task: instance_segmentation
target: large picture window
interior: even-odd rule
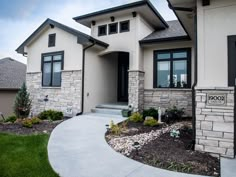
[[[190,88],[191,86],[191,49],[187,48],[188,49],[176,49],[170,50],[154,51],[154,88]]]
[[[42,86],[45,87],[60,87],[61,85],[61,71],[63,68],[63,64],[64,52],[54,52],[56,53],[52,53],[42,54]]]

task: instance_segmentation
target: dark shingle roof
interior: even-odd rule
[[[3,89],[19,89],[25,81],[26,77],[26,65],[10,58],[3,58],[5,59],[0,59],[0,90]]]
[[[24,49],[24,48],[38,33],[47,26],[51,25],[56,26],[56,27],[61,29],[71,34],[76,36],[78,39],[77,43],[85,44],[87,42],[94,42],[98,45],[99,45],[103,47],[107,47],[110,46],[106,43],[96,39],[86,34],[74,29],[63,24],[62,24],[50,19],[46,19],[48,20],[44,21],[42,25],[38,28],[15,50],[19,53],[24,54],[25,54]]]
[[[146,37],[140,41],[141,44],[150,43],[161,42],[165,41],[178,40],[190,40],[189,36],[188,35],[185,31],[182,26],[178,20],[173,20],[175,21],[168,21],[169,28],[167,28],[163,30],[159,30],[155,31],[151,34]]]

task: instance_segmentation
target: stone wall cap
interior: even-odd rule
[[[234,87],[195,87],[195,90],[234,90]]]
[[[128,70],[128,72],[135,72],[146,73],[144,71],[138,70]]]
[[[183,88],[179,89],[175,88],[156,88],[152,89],[145,89],[145,91],[182,91],[183,92],[188,91],[192,91],[192,89],[188,88]]]

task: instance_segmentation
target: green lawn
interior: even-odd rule
[[[0,133],[0,177],[59,177],[52,169],[48,161],[47,150],[47,146],[49,135],[39,135],[23,136],[4,134]]]

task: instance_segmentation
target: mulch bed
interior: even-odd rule
[[[220,172],[220,162],[218,158],[212,156],[207,153],[204,153],[191,150],[192,146],[192,131],[181,129],[180,132],[180,138],[174,138],[170,136],[170,133],[166,133],[162,135],[158,138],[145,145],[140,149],[136,151],[132,151],[128,157],[146,164],[156,167],[179,172],[194,174],[210,176],[219,176]],[[156,130],[166,126],[162,125],[157,127],[147,127],[142,125],[142,123],[133,123],[129,122],[127,125],[128,129],[132,129],[134,128],[139,131],[132,131],[126,135],[122,134],[121,136],[130,136],[137,134],[150,132],[152,130]]]
[[[0,123],[0,132],[3,133],[10,133],[22,135],[38,134],[47,133],[51,133],[54,128],[62,122],[64,121],[62,120],[53,122],[45,120],[38,124],[34,124],[32,128],[29,128],[23,127],[21,123]]]

